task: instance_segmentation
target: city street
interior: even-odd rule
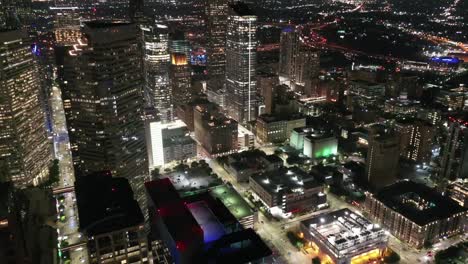
[[[59,159],[60,175],[60,179],[57,186],[54,189],[56,190],[62,188],[73,186],[74,182],[74,173],[71,155],[65,116],[62,103],[61,92],[57,86],[53,86],[52,94],[50,99],[51,103],[54,139],[54,147],[55,157]],[[58,233],[60,241],[66,241],[69,247],[77,244],[81,244],[84,242],[84,238],[78,230],[79,226],[78,218],[78,214],[75,201],[76,201],[75,192],[67,192],[63,193],[63,199],[65,222],[58,221]],[[87,255],[88,257],[87,248],[81,246],[70,250],[69,254],[71,262],[71,264],[88,263]],[[61,263],[64,263],[63,258]],[[59,204],[61,203],[57,200]]]

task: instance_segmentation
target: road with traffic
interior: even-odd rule
[[[59,243],[63,247],[72,247],[72,250],[64,250],[61,255],[69,255],[69,258],[61,258],[61,262],[64,263],[69,259],[69,263],[74,264],[88,263],[88,255],[86,246],[82,246],[85,240],[79,230],[79,220],[75,194],[72,190],[56,196],[57,200],[57,206],[59,218],[58,223],[58,230]],[[59,160],[60,178],[54,189],[57,190],[73,186],[75,180],[72,159],[64,110],[62,101],[61,92],[58,86],[54,85],[52,89],[50,101],[51,106],[53,129],[53,134],[55,158]],[[74,247],[75,244],[79,246]]]

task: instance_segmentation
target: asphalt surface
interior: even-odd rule
[[[60,179],[56,188],[56,189],[73,186],[75,180],[67,128],[60,89],[54,85],[52,92],[51,99],[50,98],[51,105],[54,139],[55,158],[59,159],[60,175]],[[78,231],[79,225],[78,211],[76,207],[76,198],[74,192],[63,193],[64,199],[64,208],[63,212],[66,218],[64,222],[58,221],[58,236],[61,241],[66,241],[69,246],[80,245],[85,242],[84,236]],[[69,252],[71,264],[75,264],[88,263],[88,254],[86,246],[80,246],[68,251]],[[61,259],[62,263],[64,263],[66,259]]]

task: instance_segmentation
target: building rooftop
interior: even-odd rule
[[[165,179],[156,180],[144,183],[150,200],[150,204],[153,204],[157,212],[162,219],[168,231],[176,242],[187,241],[193,240],[193,237],[204,233],[202,231],[198,223],[177,192],[171,182],[168,178],[163,178]]]
[[[163,146],[166,147],[172,146],[175,145],[181,145],[196,144],[196,141],[189,136],[188,135],[186,136],[167,138],[163,140]]]
[[[197,105],[195,108],[201,115],[204,124],[205,124],[210,127],[224,126],[227,125],[236,126],[237,128],[238,123],[233,119],[229,118],[223,114],[209,107],[202,105]]]
[[[229,210],[234,217],[238,220],[253,214],[253,211],[247,203],[233,188],[226,185],[220,185],[210,190],[210,194],[214,197],[220,200]]]
[[[224,236],[210,245],[210,246],[199,259],[198,263],[218,263],[229,264],[250,263],[265,257],[269,256],[273,253],[266,244],[262,240],[254,230],[249,228],[241,231],[231,233]]]
[[[244,162],[254,161],[254,162],[258,159],[266,156],[265,152],[262,151],[258,149],[253,149],[255,150],[249,150],[231,154],[230,156],[229,154],[229,159],[232,160],[239,162]]]
[[[81,230],[90,235],[96,235],[126,228],[142,224],[144,221],[142,212],[136,200],[134,200],[133,192],[127,179],[114,177],[108,172],[100,172],[83,177],[78,178],[75,183],[75,191],[77,199],[77,205],[79,213],[79,225]]]
[[[419,106],[420,104],[420,102],[418,101],[403,99],[389,99],[391,100],[386,100],[385,104],[386,103],[392,105],[404,107],[402,106]]]
[[[398,118],[396,121],[397,124],[405,125],[406,124],[413,124],[417,123],[426,125],[427,126],[433,126],[431,123],[425,120],[419,118],[411,117],[404,117],[402,118]]]
[[[211,192],[205,191],[196,194],[184,197],[184,203],[188,204],[200,201],[204,201],[216,217],[221,224],[225,225],[229,225],[238,222],[236,218],[222,202],[222,201],[211,195]]]
[[[343,209],[324,214],[319,215],[301,222],[304,227],[308,228],[311,235],[318,238],[332,250],[336,255],[340,255],[349,253],[352,254],[356,247],[360,247],[360,245],[368,242],[373,239],[382,240],[386,240],[387,236],[384,231],[379,225],[371,223],[370,221],[346,208]]]
[[[90,21],[85,23],[85,24],[87,27],[95,29],[100,28],[107,28],[123,26],[131,25],[133,23],[118,21],[101,21],[95,20],[97,21]]]
[[[199,190],[201,189],[218,184],[220,182],[217,177],[211,176],[207,168],[200,167],[194,168],[188,168],[182,171],[178,170],[171,172],[163,174],[163,176],[169,179],[174,187],[182,196],[186,195],[182,193],[195,189]]]
[[[283,160],[278,156],[274,154],[270,154],[272,155],[267,155],[264,157],[268,162],[273,163],[279,163],[283,164]]]
[[[333,138],[335,138],[333,134],[329,132],[323,131],[313,131],[311,132],[306,134],[305,137],[306,138],[312,141],[317,140]]]
[[[244,135],[254,136],[253,132],[250,131],[243,126],[242,125],[238,125],[238,132],[239,136],[246,136]]]
[[[206,202],[202,201],[197,201],[199,202],[195,202],[187,204],[187,207],[190,211],[202,229],[204,236],[204,242],[207,243],[218,240],[220,238],[225,234],[224,226],[221,224],[208,206]]]
[[[269,123],[283,121],[288,121],[301,119],[305,119],[305,117],[303,115],[299,114],[281,115],[275,114],[276,115],[270,114],[263,114],[258,117],[258,119],[264,121],[265,123]]]
[[[238,171],[250,169],[252,168],[249,166],[250,165],[244,162],[236,161],[231,163],[230,162],[230,166],[235,170]]]
[[[375,196],[376,198],[388,207],[421,226],[440,219],[444,219],[466,210],[450,198],[442,195],[435,190],[430,188],[423,184],[416,183],[411,181],[401,181],[386,187],[379,191]]]
[[[313,175],[307,173],[296,167],[292,167],[290,168],[282,168],[276,171],[266,172],[259,173],[251,176],[251,180],[253,180],[259,184],[264,189],[271,193],[285,192],[286,193],[301,192],[305,189],[309,189],[321,186],[315,179]]]
[[[220,187],[214,189],[216,193],[204,192],[182,198],[180,198],[168,178],[145,183],[150,198],[168,231],[172,239],[178,245],[193,241],[196,236],[202,235],[204,243],[203,247],[197,248],[193,257],[197,263],[245,263],[270,255],[271,251],[252,229],[242,229],[237,220],[232,213],[232,209],[224,205],[229,202],[233,205],[237,203],[235,195],[231,194],[230,190]]]

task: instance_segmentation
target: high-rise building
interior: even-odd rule
[[[48,168],[52,159],[51,143],[47,137],[45,123],[45,115],[41,106],[39,96],[41,88],[38,72],[38,67],[34,61],[29,39],[26,32],[18,30],[0,32],[0,79],[0,181],[11,181],[15,186],[22,187],[38,184],[48,177]]]
[[[221,113],[217,112],[208,105],[197,105],[194,110],[194,119],[195,137],[202,147],[201,152],[204,156],[213,157],[221,156],[233,153],[238,149],[238,124],[235,120],[228,118]]]
[[[30,26],[30,22],[32,21],[33,17],[33,13],[31,7],[31,1],[19,0],[0,0],[0,29],[13,30],[22,28],[27,30]]]
[[[232,118],[240,123],[245,123],[255,120],[256,116],[256,49],[257,45],[256,36],[257,18],[249,8],[248,6],[240,2],[229,6],[227,25],[226,66],[226,80],[227,102],[227,112]]]
[[[144,43],[144,61],[145,83],[145,97],[148,105],[153,106],[158,112],[158,117],[164,122],[173,120],[172,91],[169,76],[170,62],[169,45],[168,47],[169,38],[169,34],[167,26],[159,24],[154,25],[146,25],[142,26]]]
[[[192,101],[184,105],[179,105],[176,110],[177,116],[178,118],[184,122],[189,130],[193,132],[195,130],[194,121],[194,116],[195,108],[200,105],[204,107],[207,111],[212,112],[218,112],[218,105],[215,104],[211,102],[204,98],[197,98]]]
[[[258,117],[256,123],[256,134],[258,140],[264,143],[282,143],[289,139],[293,130],[296,128],[305,127],[306,125],[306,117],[298,114],[290,115],[270,115],[266,114]]]
[[[458,119],[454,118],[450,118],[450,125],[448,129],[448,132],[445,143],[442,149],[441,170],[439,176],[446,179],[450,180],[454,180],[458,178],[468,178],[468,131],[463,125],[459,123]]]
[[[449,197],[463,207],[468,208],[468,183],[464,182],[459,182],[457,181],[450,185],[449,185],[446,192]]]
[[[399,138],[397,134],[390,132],[383,128],[371,127],[369,132],[368,147],[365,171],[367,180],[372,188],[378,189],[395,182],[398,171],[399,157]]]
[[[452,89],[446,90],[441,90],[438,95],[435,99],[435,102],[438,103],[444,107],[449,111],[453,111],[462,110],[466,105],[466,99],[468,96],[468,88],[462,85],[460,87]]]
[[[57,210],[54,198],[52,194],[52,190],[38,187],[22,189],[16,189],[8,183],[0,183],[0,253],[1,263],[47,264],[56,262],[58,246],[57,239],[57,230],[51,223],[55,222],[57,218]]]
[[[304,93],[308,96],[317,96],[317,91],[316,91],[318,75],[319,75],[320,65],[319,53],[315,50],[305,46],[301,45],[300,38],[300,34],[292,27],[287,27],[282,30],[280,40],[280,54],[279,69],[278,71],[283,83],[288,84],[290,88],[301,90],[296,86],[304,87]]]
[[[429,162],[431,157],[432,143],[433,138],[435,134],[435,130],[434,126],[429,123],[422,120],[405,119],[397,121],[395,127],[400,136],[400,156],[408,160],[416,162]]]
[[[176,29],[174,31],[169,34],[169,50],[170,54],[178,53],[180,54],[184,54],[188,63],[190,61],[191,47],[190,42],[186,39],[185,34],[186,33],[180,30]]]
[[[224,80],[225,76],[226,58],[226,38],[227,22],[228,4],[228,0],[206,0],[205,5],[207,32],[208,41],[207,50],[208,59],[207,62],[207,68],[209,76],[213,79],[218,78]]]
[[[172,95],[174,99],[175,97],[174,104],[175,108],[179,105],[184,105],[191,101],[191,95],[192,97],[191,88],[191,76],[190,65],[188,64],[186,55],[182,53],[173,53],[171,55],[170,78],[171,85],[172,89]]]
[[[81,38],[80,21],[80,16],[79,3],[74,0],[68,1],[55,1],[55,5],[50,8],[54,16],[54,27],[53,31],[57,45],[65,45],[70,46],[76,43],[77,39]]]
[[[150,263],[148,253],[148,242],[144,227],[144,218],[141,210],[137,202],[134,198],[134,194],[127,179],[118,177],[113,178],[110,172],[104,171],[82,177],[75,182],[75,188],[78,212],[80,216],[79,221],[79,225],[80,231],[84,234],[89,256],[90,263],[96,264],[105,263]]]
[[[417,183],[410,181],[400,181],[382,189],[374,194],[367,193],[365,203],[363,208],[370,219],[377,222],[385,229],[400,240],[416,248],[422,248],[424,245],[436,243],[443,238],[457,235],[464,232],[467,214],[467,210],[452,200],[447,196],[442,195],[435,190],[423,184]]]
[[[284,214],[292,214],[319,208],[326,203],[326,196],[324,192],[324,186],[316,180],[314,176],[305,172],[297,167],[285,168],[283,167],[273,171],[260,172],[249,177],[249,185],[250,188],[264,205],[268,208],[270,212],[280,211]]]
[[[319,75],[320,67],[320,59],[318,51],[315,50],[308,47],[300,47],[297,56],[294,61],[293,67],[294,72],[291,78],[291,82],[293,83],[294,87],[298,85],[304,87],[304,92],[307,96],[312,97],[317,97],[321,95],[317,90],[318,79]]]
[[[110,170],[114,176],[127,178],[138,196],[148,171],[143,118],[143,98],[142,93],[144,80],[141,59],[142,55],[139,46],[138,29],[135,24],[112,22],[88,22],[83,29],[83,37],[65,59],[65,80],[62,88],[62,92],[76,174],[81,177],[95,171]]]
[[[264,114],[271,114],[273,111],[273,104],[275,92],[273,89],[279,85],[279,79],[278,75],[272,74],[262,74],[257,76],[257,92],[260,96],[263,102],[264,107],[262,107],[263,109],[261,113],[259,110],[259,115]]]
[[[164,124],[159,121],[153,120],[146,120],[145,124],[147,145],[150,169],[163,166],[171,162],[191,159],[196,157],[197,153],[197,146],[195,141],[190,137],[190,133],[186,125],[182,121],[178,120]]]
[[[299,38],[299,33],[295,31],[295,29],[291,27],[287,27],[282,30],[280,40],[280,46],[279,69],[279,76],[288,79],[293,79],[295,70],[294,68],[295,62],[297,58],[300,43]]]

